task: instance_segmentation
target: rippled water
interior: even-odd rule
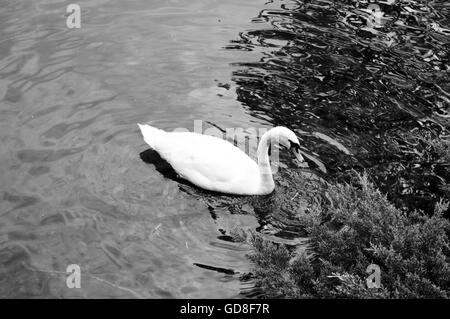
[[[339,179],[350,169],[367,170],[375,182],[398,205],[430,211],[438,199],[444,196],[450,180],[448,164],[436,156],[414,136],[421,135],[433,137],[449,137],[450,119],[450,4],[445,1],[314,1],[274,1],[269,8],[264,9],[252,20],[258,27],[242,32],[239,38],[227,46],[230,50],[261,52],[260,59],[249,62],[239,62],[233,78],[237,88],[238,99],[255,118],[266,119],[268,114],[273,125],[285,125],[302,130],[304,151],[313,159],[318,173]]]
[[[449,178],[446,166],[415,142],[406,141],[404,135],[414,129],[444,136],[448,134],[450,101],[449,66],[450,6],[444,1],[379,2],[377,7],[363,1],[259,1],[216,0],[126,1],[113,0],[77,1],[82,9],[82,28],[68,31],[65,21],[66,0],[0,0],[0,297],[239,297],[253,285],[240,277],[249,270],[248,247],[231,241],[230,234],[236,228],[255,229],[278,241],[293,240],[300,233],[295,216],[304,206],[303,181],[310,176],[342,179],[348,169],[368,169],[378,184],[402,205],[429,207],[437,200]],[[214,196],[166,178],[139,157],[147,149],[134,123],[147,122],[168,130],[183,126],[192,130],[195,119],[220,127],[266,127],[284,125],[297,129],[310,170],[288,170],[289,157],[276,177],[277,192],[266,198]],[[82,289],[67,289],[65,271],[68,264],[79,264],[82,272]]]
[[[237,1],[77,1],[82,9],[81,29],[67,30],[65,14],[67,1],[0,1],[0,135],[1,141],[0,164],[0,297],[235,297],[247,286],[239,281],[240,274],[248,270],[247,247],[222,239],[222,233],[240,225],[254,228],[258,225],[256,217],[250,214],[234,215],[219,201],[215,208],[215,219],[211,218],[210,205],[204,198],[180,191],[176,182],[167,179],[141,160],[139,154],[147,149],[137,129],[136,122],[147,121],[166,129],[181,127],[192,128],[194,118],[227,126],[247,125],[252,119],[226,89],[217,87],[217,83],[229,81],[231,74],[230,64],[241,54],[222,50],[223,46],[241,30],[247,28],[261,1],[247,1],[245,5]],[[67,290],[64,273],[68,264],[79,264],[82,272],[82,289]]]

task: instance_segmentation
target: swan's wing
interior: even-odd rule
[[[182,177],[201,187],[212,190],[226,192],[243,193],[246,191],[251,191],[259,186],[260,181],[258,165],[242,151],[227,141],[215,137],[193,133],[185,132],[174,133],[166,133],[166,139],[160,142],[155,148],[162,157],[171,164],[177,173]]]

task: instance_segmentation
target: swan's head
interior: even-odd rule
[[[271,130],[271,137],[278,141],[280,145],[285,147],[291,151],[295,156],[300,163],[304,162],[304,158],[303,157],[300,153],[300,144],[298,139],[295,133],[286,127],[285,127],[280,126],[276,127]]]

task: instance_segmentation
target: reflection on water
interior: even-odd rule
[[[311,1],[217,0],[123,1],[115,0],[77,1],[82,9],[82,29],[67,30],[65,23],[66,0],[0,0],[0,258],[0,297],[238,297],[253,285],[240,277],[249,270],[247,246],[233,242],[230,236],[234,229],[255,229],[276,241],[293,243],[302,232],[295,215],[305,209],[311,181],[320,177],[339,178],[350,168],[368,168],[380,186],[403,204],[429,206],[441,195],[439,187],[449,181],[448,173],[420,144],[405,140],[404,134],[414,128],[438,135],[448,134],[450,95],[448,76],[450,12],[446,1],[377,1]],[[194,121],[199,119],[222,128],[288,126],[298,130],[310,171],[283,169],[276,175],[277,191],[271,196],[259,198],[215,196],[165,178],[154,167],[142,161],[139,155],[147,149],[134,123],[146,121],[164,129],[193,128]],[[80,264],[82,275],[82,289],[67,289],[65,271],[68,264]],[[289,157],[283,157],[284,168],[292,166]]]
[[[443,189],[450,179],[447,163],[443,163],[421,144],[406,141],[411,131],[435,136],[449,136],[450,96],[450,8],[446,1],[338,1],[313,0],[303,1],[274,2],[254,19],[255,27],[243,33],[226,47],[231,50],[245,52],[260,51],[259,59],[237,63],[233,78],[239,99],[254,117],[266,119],[268,114],[273,125],[286,125],[302,130],[303,149],[318,174],[342,178],[349,169],[368,170],[375,181],[397,204],[430,210],[444,193]]]

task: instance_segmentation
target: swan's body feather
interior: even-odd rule
[[[233,145],[229,142],[216,137],[189,132],[166,132],[157,129],[148,131],[147,126],[142,129],[145,141],[165,160],[170,164],[179,176],[202,188],[213,191],[238,194],[251,194],[255,192],[259,186],[259,168],[255,161],[254,161],[241,150]]]
[[[273,191],[274,187],[273,179],[262,178],[260,168],[257,163],[241,150],[226,140],[211,136],[190,132],[168,132],[146,125],[138,124],[146,143],[157,152],[165,160],[172,166],[179,176],[202,188],[213,191],[232,194],[247,195],[256,195],[267,194]]]

